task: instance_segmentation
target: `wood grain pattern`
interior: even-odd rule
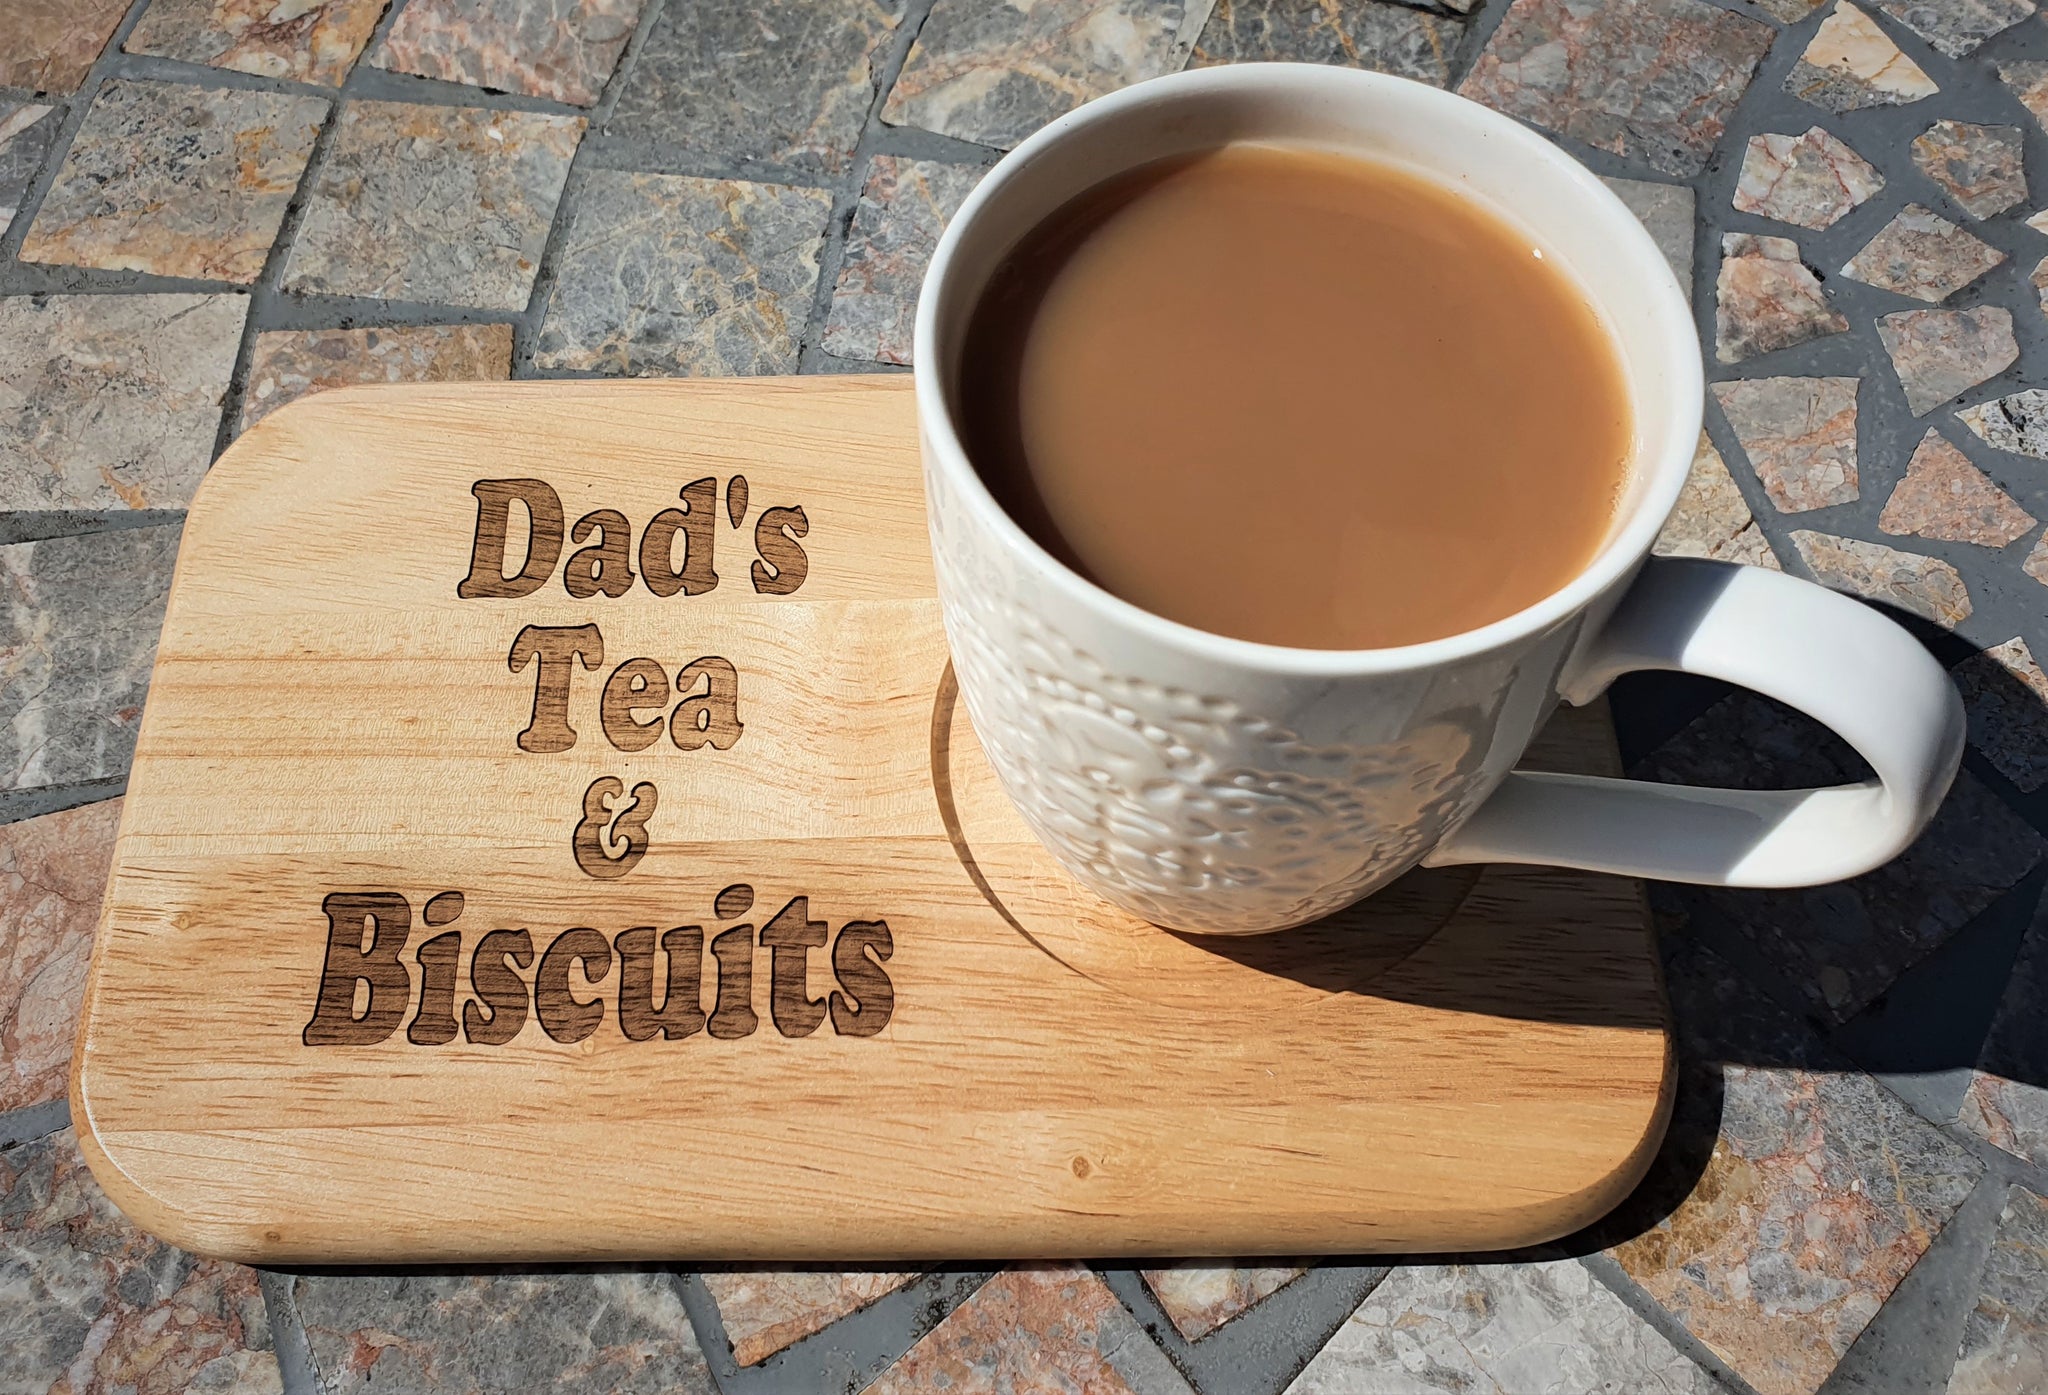
[[[269,416],[214,466],[193,502],[133,768],[76,1059],[72,1110],[96,1176],[139,1223],[196,1252],[275,1263],[637,1258],[824,1259],[1446,1250],[1527,1244],[1588,1222],[1633,1186],[1663,1132],[1671,1078],[1661,992],[1639,886],[1580,874],[1504,869],[1421,872],[1329,923],[1272,937],[1204,943],[1133,922],[1070,885],[1004,802],[954,697],[928,557],[907,378],[345,389]],[[560,503],[560,559],[520,581],[530,525],[523,504],[493,525],[490,481],[545,481]],[[1611,733],[1596,712],[1559,715],[1534,758],[1558,768],[1612,769]]]

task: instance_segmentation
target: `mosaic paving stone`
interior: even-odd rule
[[[101,1193],[78,1154],[73,1133],[71,1129],[0,1152],[0,1291],[7,1295],[5,1315],[0,1318],[0,1389],[56,1395],[279,1395],[283,1387],[255,1271],[238,1265],[199,1259],[164,1245],[131,1226]]]
[[[1181,0],[1035,0],[1031,3],[987,3],[983,0],[937,0],[882,111],[884,122],[912,126],[1007,149],[1043,125],[1092,98],[1183,67],[1192,36],[1179,32],[1188,12]]]
[[[1398,5],[1375,3],[1335,6],[1315,0],[1219,0],[1194,47],[1188,66],[1203,67],[1235,62],[1264,61],[1314,62],[1391,73],[1440,87],[1448,86],[1452,59],[1466,28],[1464,21]],[[1470,9],[1469,1],[1454,8]]]
[[[1929,429],[1910,461],[1908,469],[1884,507],[1878,525],[1885,533],[1973,543],[1994,548],[2006,546],[2034,527],[2037,520],[2020,507],[1935,430]]]
[[[1766,134],[1749,138],[1733,202],[1734,208],[1814,230],[1827,228],[1881,190],[1886,182],[1876,169],[1844,143],[1817,125],[1801,136]]]
[[[701,1276],[716,1304],[738,1365],[752,1366],[920,1277],[917,1271],[860,1271],[848,1272],[777,1269],[708,1271]]]
[[[154,526],[0,546],[0,790],[49,786],[120,775],[128,768],[154,654],[180,531],[178,526]]]
[[[638,21],[645,0],[412,0],[396,21],[373,62],[382,68],[458,83],[522,93],[583,106],[596,103]]]
[[[291,290],[438,302],[505,311],[525,308],[551,222],[586,121],[578,117],[362,100],[345,105],[313,190],[286,269],[285,285]]]
[[[110,81],[101,88],[20,248],[25,261],[144,271],[161,275],[249,283],[260,275],[329,107],[322,99],[245,90],[220,90],[151,82]]]
[[[481,1395],[520,1395],[533,1391],[573,1395],[717,1395],[715,1386],[671,1277],[661,1271],[522,1275],[298,1275],[289,1282],[310,1349],[314,1380],[322,1395],[359,1391],[458,1391]]]
[[[1999,1006],[1988,1031],[1960,1111],[1960,1122],[1966,1130],[2007,1152],[2041,1166],[2048,1166],[2048,1013],[2042,1010],[2048,999],[2048,916],[2037,915],[2021,946]],[[2023,723],[2037,731],[2044,724],[2039,707],[2041,688],[2021,696],[2009,685],[2003,685],[2008,711],[2026,703],[2030,709]],[[2026,754],[2028,772],[2042,773],[2045,747],[2037,745]],[[1972,707],[1973,741],[1983,724],[1976,720],[1987,710],[1981,701]]]
[[[2044,314],[2048,316],[2048,257],[2044,257],[2035,267],[2030,276],[2030,283],[2035,289],[2039,304]]]
[[[183,508],[210,461],[249,299],[243,294],[73,295],[0,298],[0,508],[9,509],[115,508]]]
[[[1940,89],[1863,11],[1842,0],[1822,24],[1785,81],[1785,91],[1815,106],[1838,114],[1876,106],[1910,104],[1935,93]]]
[[[5,233],[19,209],[21,201],[54,145],[63,119],[52,107],[27,103],[0,101],[0,233]]]
[[[1186,1382],[1101,1280],[1087,1269],[1071,1266],[1031,1266],[1002,1272],[983,1285],[866,1390],[863,1395],[922,1395],[939,1389],[955,1395],[1022,1395],[1026,1392],[1053,1391],[1108,1395],[1192,1395]]]
[[[1594,1391],[1656,1392],[1660,1395],[1717,1395],[1720,1386],[1574,1260],[1507,1266],[1398,1266],[1377,1286],[1287,1388],[1286,1395],[1461,1395],[1467,1392],[1512,1392],[1516,1395],[1574,1395]]]
[[[1667,985],[1679,1034],[1681,1070],[1677,1107],[1662,1158],[1645,1185],[1645,1196],[1676,1209],[1612,1251],[1621,1268],[1762,1395],[1811,1395],[1972,1189],[1982,1166],[1967,1151],[1912,1114],[1896,1097],[1830,1054],[1808,1031],[1742,982],[1724,960],[1682,939],[1667,949]]]
[[[2017,1184],[2010,1192],[1979,1285],[1977,1301],[1967,1319],[1947,1395],[2035,1395],[2048,1388],[2048,1200]]]
[[[1715,383],[1710,389],[1773,503],[1781,512],[1795,513],[1856,500],[1859,496],[1857,449],[1857,401],[1860,379],[1783,377]]]
[[[1723,257],[1717,282],[1716,355],[1721,363],[1733,363],[1848,330],[1848,321],[1828,303],[1816,275],[1802,262],[1797,244],[1789,239],[1748,234],[1724,234]]]
[[[511,325],[448,325],[266,332],[257,335],[242,406],[241,430],[289,403],[314,391],[353,384],[492,380],[510,377],[513,336]]]
[[[0,1112],[64,1098],[91,945],[105,888],[121,803],[114,800],[0,826]]]
[[[0,7],[0,86],[23,88],[42,94],[67,95],[78,87],[128,9],[131,0],[10,0]]]
[[[1920,204],[1909,204],[1844,266],[1843,274],[1858,281],[1930,303],[1938,303],[2006,260],[2007,255]]]
[[[2044,536],[2031,551],[2023,564],[2025,573],[2045,586],[2048,586],[2048,536]]]
[[[875,90],[875,70],[900,18],[900,0],[760,0],[748,5],[690,4],[664,6],[627,79],[609,130],[650,139],[709,159],[765,161],[807,171],[833,173],[846,169]]]
[[[2048,784],[2048,679],[2023,638],[2017,637],[1965,659],[1952,673],[1968,713],[1970,741],[1995,768],[2023,792],[2032,793]],[[2048,1164],[2048,1151],[2039,1159]]]
[[[881,154],[871,161],[849,236],[822,341],[825,351],[842,358],[910,364],[916,301],[923,274],[944,227],[987,170],[980,167],[952,165]]]
[[[2044,128],[2048,128],[2048,62],[2028,60],[1996,64],[1999,77],[2015,94],[2027,109]]]
[[[1957,416],[1976,435],[1997,449],[2048,460],[2048,390],[2028,389],[1958,412]]]
[[[1757,7],[1785,24],[1793,24],[1805,18],[1821,5],[1826,0],[1753,0]]]
[[[1912,143],[1914,165],[1943,188],[1968,215],[1981,221],[2027,201],[2028,193],[2023,165],[2022,134],[2018,127],[1939,120]]]
[[[1689,302],[1693,296],[1693,266],[1696,195],[1686,186],[1602,176],[1602,182],[1616,194],[1645,227],[1671,267]]]
[[[1878,7],[1951,59],[1965,57],[1988,39],[2035,13],[2034,0],[1875,0]]]
[[[2048,210],[2044,210],[2026,219],[2026,225],[2038,232],[2048,234]]]
[[[124,45],[126,51],[327,86],[339,86],[367,42],[388,0],[195,0],[153,0]]]
[[[2019,359],[2011,312],[2001,307],[1982,307],[1966,311],[1912,310],[1885,315],[1876,322],[1879,335],[1892,362],[1913,415],[1922,416],[1952,398],[2004,371]]]
[[[1698,0],[1516,0],[1459,91],[1506,113],[1680,178],[1701,172],[1775,33],[1770,27]]]
[[[1711,558],[1783,570],[1721,456],[1703,431],[1692,466],[1675,510],[1653,546],[1657,555]]]
[[[795,372],[802,331],[818,278],[820,250],[832,199],[826,191],[778,185],[605,171],[591,174],[564,236],[558,277],[547,301],[533,362],[541,369],[584,369],[624,375],[738,376]]]
[[[1807,531],[1794,531],[1790,537],[1808,569],[1820,583],[1904,610],[1951,629],[1972,613],[1973,605],[1958,570],[1944,561],[1860,540]]]
[[[1308,1265],[1263,1267],[1190,1260],[1167,1267],[1142,1270],[1143,1278],[1178,1332],[1188,1341],[1198,1341],[1308,1272]]]

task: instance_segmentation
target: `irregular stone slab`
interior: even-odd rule
[[[1887,502],[1878,523],[1884,533],[1972,543],[1993,548],[2004,547],[2034,527],[2037,521],[1968,461],[1961,451],[1930,428],[1912,457],[1907,472]]]
[[[580,117],[378,101],[356,101],[344,105],[286,267],[285,284],[290,290],[446,303],[502,310],[525,308],[570,162],[587,123]]]
[[[877,66],[901,16],[900,0],[760,0],[746,5],[692,4],[664,5],[626,80],[609,131],[646,138],[704,159],[765,161],[808,172],[837,173],[847,167],[874,94]]]
[[[2023,571],[2032,578],[2048,587],[2048,536],[2044,536],[2030,552],[2023,564]]]
[[[0,826],[0,1112],[64,1098],[93,937],[108,876],[120,811],[119,799]]]
[[[127,52],[159,56],[209,66],[329,86],[339,86],[367,42],[387,4],[384,0],[201,0],[153,0],[123,46]]]
[[[1978,124],[1944,119],[1937,122],[1912,143],[1913,160],[1923,173],[1946,190],[1966,214],[1981,221],[2025,202],[2029,195],[2023,166],[2022,133],[2018,127]]]
[[[1310,62],[1390,73],[1441,88],[1448,85],[1452,58],[1467,26],[1464,21],[1398,5],[1378,4],[1327,6],[1307,0],[1219,0],[1195,44],[1188,66],[1204,67],[1236,62],[1265,61]],[[1452,7],[1468,11],[1473,0]]]
[[[2007,255],[1920,204],[1909,204],[1845,265],[1842,274],[1861,282],[1930,303],[1938,303],[2006,260]]]
[[[1692,466],[1675,510],[1656,540],[1652,550],[1658,555],[1708,558],[1783,570],[1721,456],[1703,431]]]
[[[1041,0],[1026,4],[990,4],[980,0],[937,0],[884,106],[881,119],[1002,148],[1010,148],[1044,124],[1095,97],[1183,67],[1194,35],[1181,33],[1188,12],[1181,0]]]
[[[39,94],[67,95],[76,90],[129,8],[129,0],[10,0],[0,7],[0,86],[28,89]]]
[[[313,1378],[322,1395],[359,1391],[547,1392],[551,1395],[613,1395],[617,1392],[716,1395],[715,1385],[671,1277],[658,1271],[543,1274],[298,1275],[289,1280],[310,1351]]]
[[[1828,303],[1816,275],[1802,262],[1797,244],[1789,239],[1742,234],[1723,235],[1723,258],[1717,282],[1716,355],[1721,363],[1732,363],[1848,330],[1848,321]]]
[[[2048,130],[2048,61],[2022,60],[1995,65],[2000,78],[2015,94],[2040,125]]]
[[[1807,567],[1822,584],[1902,609],[1951,629],[1972,613],[1972,602],[1959,572],[1946,562],[1869,542],[1808,531],[1795,531],[1790,536]]]
[[[1960,1124],[1974,1135],[2037,1166],[2048,1165],[2048,1015],[2041,1010],[2048,990],[2048,921],[2037,915],[2023,942],[1974,1068],[1960,1111]],[[2013,698],[2015,704],[2041,701],[2037,694]],[[2032,726],[2042,725],[2036,707]],[[2038,764],[2040,747],[2033,753]]]
[[[824,350],[839,357],[902,364],[911,363],[916,300],[924,272],[945,225],[986,172],[985,167],[954,165],[880,154],[872,159],[850,231],[822,340]]]
[[[1169,1267],[1142,1270],[1144,1280],[1181,1336],[1191,1342],[1201,1339],[1308,1272],[1306,1265],[1260,1267],[1189,1260]]]
[[[1750,464],[1780,512],[1795,513],[1856,500],[1859,496],[1857,453],[1857,402],[1859,378],[1768,378],[1712,384],[1711,391],[1742,445]]]
[[[249,300],[242,294],[92,295],[0,298],[0,430],[0,509],[151,509],[184,507],[210,460]]]
[[[814,293],[831,196],[823,189],[596,170],[584,186],[563,239],[557,280],[549,296],[533,359],[537,367],[593,370],[624,375],[740,376],[795,372],[803,327]]]
[[[2048,1261],[2048,1200],[2017,1183],[2010,1192],[1980,1282],[1976,1304],[1968,1317],[1948,1387],[1949,1395],[2032,1395],[2048,1388]]]
[[[1800,136],[1764,134],[1749,139],[1732,204],[1737,209],[1816,230],[1827,228],[1882,189],[1885,181],[1878,171],[1843,142],[1816,125]]]
[[[1689,303],[1693,297],[1693,266],[1696,195],[1686,186],[1602,176],[1602,182],[1623,201],[1642,223],[1666,259]]]
[[[1843,0],[1823,22],[1787,78],[1783,89],[1802,100],[1836,114],[1877,106],[1910,104],[1933,94],[1940,89],[1863,11]]]
[[[1666,980],[1677,1031],[1680,1077],[1671,1132],[1630,1209],[1660,1219],[1611,1251],[1628,1275],[1762,1395],[1812,1395],[1968,1195],[1982,1170],[1978,1160],[1868,1077],[1835,1056],[1803,1026],[1689,936],[1666,936]]]
[[[738,1365],[752,1366],[920,1277],[918,1271],[860,1271],[840,1272],[782,1269],[707,1271],[701,1276],[717,1307]]]
[[[0,101],[0,234],[4,234],[10,226],[23,198],[55,144],[62,118],[55,108],[36,104]]]
[[[156,647],[180,529],[160,525],[0,546],[0,790],[50,786],[121,775],[128,768]]]
[[[2036,290],[2038,300],[2044,314],[2048,316],[2048,258],[2044,258],[2034,269],[2030,276],[2030,282]]]
[[[1962,695],[1969,722],[1970,741],[2000,773],[2026,794],[2048,785],[2048,679],[2023,638],[2017,637],[1970,657],[1951,672]],[[2048,1165],[2048,1151],[2036,1160]],[[2048,1085],[2048,1074],[2036,1078]],[[2040,1059],[2048,1068],[2048,1053]]]
[[[2048,390],[2028,389],[1958,412],[1957,416],[1976,435],[1997,449],[2048,460]]]
[[[20,248],[22,260],[246,283],[260,275],[329,107],[319,98],[114,79],[101,88]]]
[[[1458,91],[1500,111],[1683,179],[1702,170],[1775,34],[1771,27],[1698,0],[1516,0]]]
[[[1531,1264],[1396,1267],[1367,1297],[1288,1387],[1286,1395],[1330,1395],[1510,1392],[1656,1391],[1661,1395],[1715,1395],[1719,1384],[1596,1280],[1575,1259]]]
[[[2036,12],[2033,0],[1876,0],[1877,6],[1949,58],[1963,58],[1992,36],[2001,32]]]
[[[1753,0],[1758,8],[1787,25],[1797,23],[1822,5],[1826,0]]]
[[[372,62],[377,67],[441,80],[516,92],[587,107],[597,101],[637,23],[645,0],[414,0],[402,11]]]
[[[1040,1390],[1102,1392],[1106,1395],[1192,1395],[1191,1388],[1100,1279],[1087,1269],[1074,1266],[1035,1265],[1006,1271],[989,1280],[862,1393],[866,1395],[923,1395],[941,1389],[952,1395],[997,1395]]]
[[[0,1380],[9,1391],[50,1391],[54,1395],[281,1395],[283,1387],[255,1271],[239,1265],[200,1259],[170,1248],[131,1226],[98,1189],[78,1153],[71,1128],[0,1153],[0,1270],[8,1294],[7,1343],[0,1350]]]
[[[265,332],[257,335],[242,406],[241,430],[285,405],[315,391],[354,384],[502,380],[510,377],[513,337],[511,325],[447,325]]]
[[[2010,311],[2000,307],[1982,307],[1966,311],[1928,310],[1901,311],[1881,317],[1876,325],[1914,416],[1922,416],[1952,398],[2004,371],[2019,359]]]

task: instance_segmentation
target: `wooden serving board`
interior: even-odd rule
[[[1618,1201],[1645,1170],[1668,1116],[1671,1070],[1661,990],[1639,886],[1598,876],[1504,869],[1421,872],[1328,924],[1276,936],[1203,943],[1135,922],[1072,887],[1006,804],[955,699],[928,554],[908,379],[359,388],[320,395],[265,419],[216,464],[192,505],[135,756],[76,1059],[72,1112],[96,1176],[131,1217],[179,1246],[249,1261],[323,1262],[669,1258],[810,1260],[1451,1250],[1521,1245],[1572,1230]],[[1604,716],[1561,713],[1537,755],[1555,768],[1612,769]]]

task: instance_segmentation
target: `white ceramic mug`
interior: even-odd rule
[[[1701,425],[1703,374],[1692,314],[1664,259],[1635,217],[1590,172],[1535,134],[1473,102],[1397,78],[1316,66],[1261,63],[1187,72],[1135,86],[1082,107],[1021,143],[972,193],[941,240],[923,285],[915,332],[917,399],[930,525],[945,625],[963,698],[994,770],[1032,829],[1077,879],[1114,903],[1168,928],[1205,933],[1256,933],[1309,922],[1366,895],[1413,866],[1484,861],[1546,864],[1750,888],[1815,884],[1855,875],[1897,856],[1923,829],[1953,780],[1965,738],[1961,703],[1941,667],[1908,633],[1866,605],[1769,570],[1649,556],[1689,471]],[[1583,287],[1619,341],[1638,431],[1630,485],[1603,548],[1570,584],[1510,617],[1446,639],[1374,651],[1283,648],[1205,633],[1121,601],[1056,561],[1003,512],[965,457],[955,419],[959,361],[969,314],[997,263],[1033,225],[1092,184],[1151,160],[1238,141],[1304,144],[1405,164],[1457,185],[1523,229]],[[1732,681],[1795,706],[1836,730],[1870,762],[1875,780],[1830,789],[1753,793],[1512,770],[1557,701],[1588,702],[1622,672],[1676,669]]]

